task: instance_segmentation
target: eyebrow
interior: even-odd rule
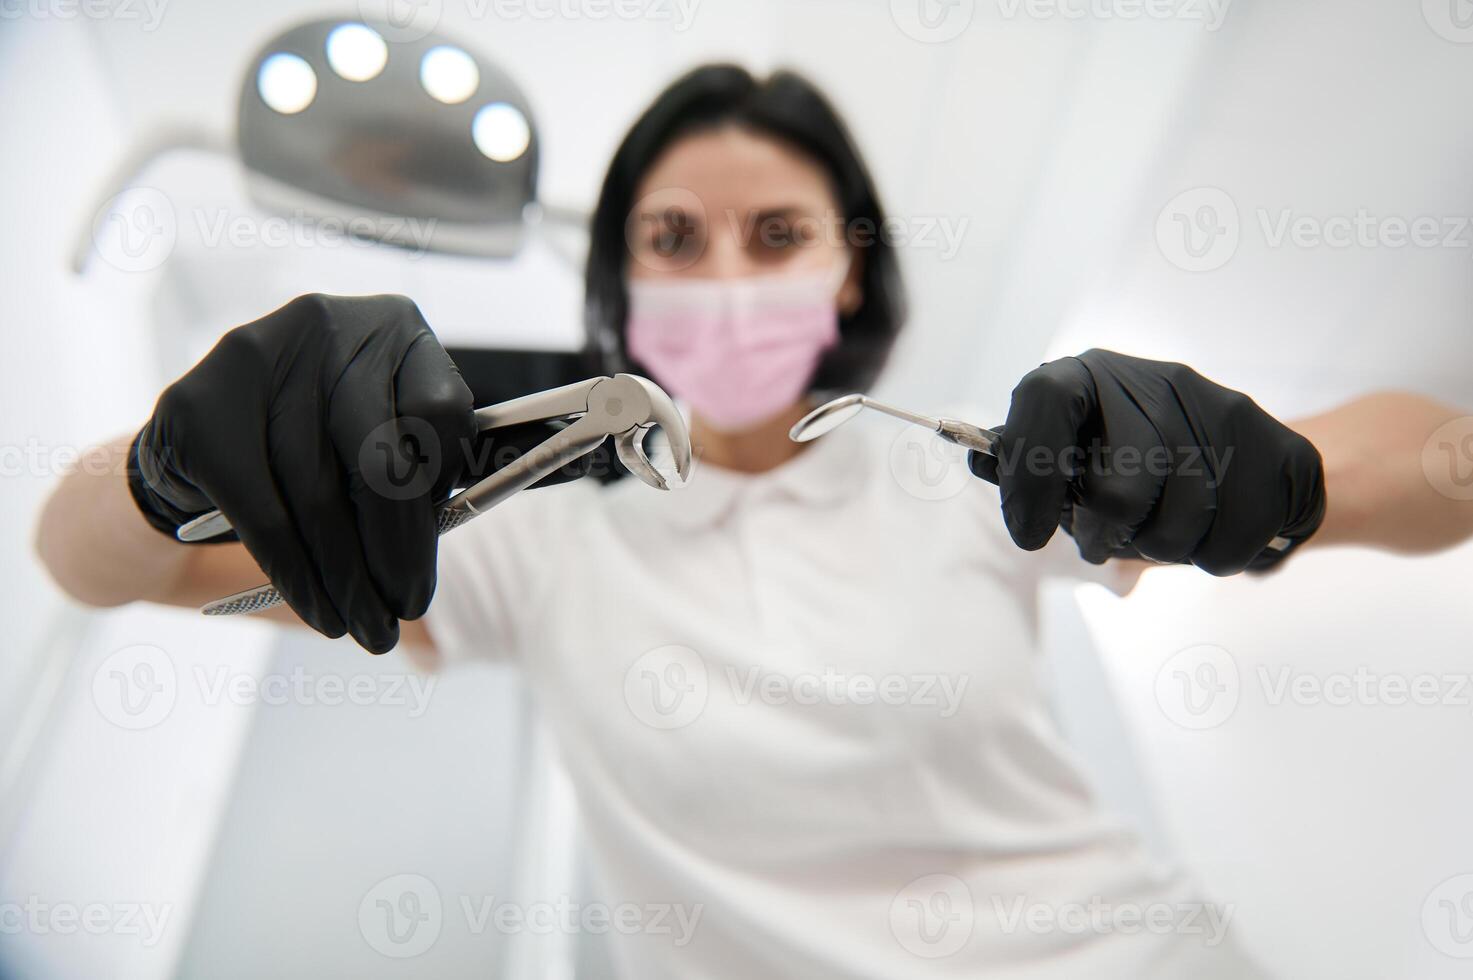
[[[760,222],[774,218],[786,218],[806,215],[810,213],[808,209],[803,206],[795,204],[757,209],[756,214],[756,220]]]

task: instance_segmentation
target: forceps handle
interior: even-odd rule
[[[274,585],[268,583],[260,586],[212,601],[200,608],[203,615],[210,616],[229,616],[255,613],[271,609],[284,603],[284,598]],[[443,535],[471,518],[451,509],[453,499],[437,509],[437,535]]]
[[[517,460],[437,507],[437,536],[446,534],[596,448],[610,434],[599,421],[589,416],[584,416]],[[285,600],[275,586],[269,583],[207,603],[200,611],[207,616],[226,616],[255,613],[281,605]],[[218,511],[203,516],[185,527],[208,523],[214,534],[231,529],[228,522]]]

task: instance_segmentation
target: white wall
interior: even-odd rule
[[[1321,410],[1366,390],[1405,387],[1473,409],[1473,235],[1473,132],[1460,97],[1473,83],[1473,46],[1448,40],[1447,4],[1237,3],[1162,111],[1133,179],[1118,184],[1119,212],[1059,317],[1056,355],[1100,345],[1189,363],[1288,418]],[[1264,581],[1214,582],[1185,570],[1155,571],[1128,601],[1090,592],[1085,608],[1111,686],[1121,697],[1130,750],[1144,762],[1167,838],[1221,900],[1236,903],[1241,930],[1284,976],[1447,978],[1465,975],[1468,946],[1450,934],[1447,910],[1437,906],[1439,884],[1473,870],[1473,850],[1458,829],[1473,803],[1466,752],[1473,730],[1469,704],[1399,705],[1374,698],[1342,706],[1274,697],[1286,671],[1310,685],[1363,671],[1398,682],[1469,675],[1467,585],[1473,551],[1465,547],[1433,559],[1406,560],[1349,550],[1304,555],[1282,574]],[[1186,725],[1169,678],[1200,669],[1239,681],[1235,713],[1203,731]],[[1221,226],[1232,229],[1199,272],[1188,270],[1176,215],[1217,199]],[[1364,212],[1385,237],[1341,247],[1275,238],[1284,216],[1313,228]],[[1423,218],[1439,222],[1435,245],[1398,245],[1398,224]],[[1076,234],[1071,216],[1054,214],[1035,233],[1066,248]]]

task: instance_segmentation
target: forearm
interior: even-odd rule
[[[166,538],[145,521],[129,493],[125,466],[130,439],[124,438],[88,450],[57,487],[43,509],[36,536],[37,553],[58,585],[75,599],[95,606],[114,606],[141,599],[164,601],[186,570],[189,548]]]
[[[145,522],[128,488],[125,465],[131,439],[124,438],[88,451],[57,487],[43,509],[36,536],[37,553],[57,584],[74,599],[92,606],[114,607],[138,600],[192,608],[260,584],[267,577],[240,543],[192,546],[174,542]],[[433,644],[422,622],[402,623],[401,636],[410,646],[433,652]],[[284,624],[303,625],[291,608],[282,605],[257,615]]]
[[[1439,426],[1466,413],[1419,396],[1403,393],[1385,393],[1363,397],[1326,413],[1290,425],[1318,448],[1324,461],[1328,507],[1324,523],[1309,545],[1362,545],[1403,553],[1425,553],[1448,548],[1473,535],[1473,501],[1459,500],[1439,490],[1423,471],[1423,450]]]

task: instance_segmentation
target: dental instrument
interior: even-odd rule
[[[862,394],[855,393],[839,397],[815,409],[793,426],[789,435],[794,442],[805,443],[820,438],[849,421],[865,409],[871,409],[918,426],[929,429],[945,440],[977,452],[995,456],[1000,434],[956,419],[928,417],[888,405]]]
[[[597,448],[612,435],[619,458],[634,475],[658,490],[678,489],[688,481],[693,464],[689,436],[683,417],[665,391],[649,380],[630,374],[595,378],[476,410],[477,430],[483,432],[524,424],[575,419],[571,424],[509,464],[438,506],[437,532],[444,535]],[[281,604],[284,599],[274,586],[267,584],[213,601],[200,610],[207,616],[224,616],[259,612]],[[232,530],[229,520],[217,509],[180,526],[176,536],[185,543],[200,542]],[[657,427],[668,443],[673,473],[664,472],[647,456],[644,439]]]
[[[959,420],[947,418],[933,418],[888,405],[862,394],[854,393],[835,398],[813,410],[793,426],[789,434],[790,439],[799,443],[811,442],[833,431],[851,420],[865,409],[871,409],[932,431],[944,440],[976,452],[996,458],[1000,433]],[[1290,538],[1277,536],[1268,544],[1271,551],[1282,552],[1292,545]],[[1071,483],[1070,492],[1075,500],[1079,499],[1078,483]]]

